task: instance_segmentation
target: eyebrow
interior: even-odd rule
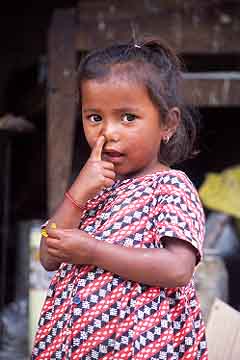
[[[92,108],[87,108],[82,110],[84,111],[82,112],[100,112],[100,110]]]
[[[134,107],[119,107],[121,108],[116,108],[112,111],[116,113],[123,112],[137,112],[141,109]],[[85,108],[87,109],[83,109],[84,114],[86,112],[102,113],[100,109],[92,108]]]

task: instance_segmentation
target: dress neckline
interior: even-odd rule
[[[146,178],[154,178],[158,176],[158,175],[162,175],[163,176],[169,173],[173,173],[175,172],[180,173],[185,175],[185,174],[182,170],[174,169],[170,169],[172,168],[165,170],[158,170],[154,172],[138,176],[134,177],[127,178],[121,179],[117,179],[115,182],[115,184],[120,184],[131,181],[140,180]]]

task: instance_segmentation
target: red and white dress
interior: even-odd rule
[[[55,359],[68,360],[77,359],[92,360],[96,359],[113,360],[155,360],[159,359],[170,360],[186,359],[195,360],[208,360],[204,326],[198,301],[192,279],[185,287],[171,288],[159,288],[125,279],[100,267],[72,265],[63,263],[52,279],[41,314],[32,354],[32,359]],[[93,199],[88,201],[80,222],[80,228],[99,240],[128,247],[157,248],[161,249],[164,245],[162,241],[163,237],[174,237],[190,243],[195,248],[200,261],[204,234],[204,214],[197,192],[191,182],[182,171],[170,170],[132,179],[118,180],[110,187],[102,191]]]

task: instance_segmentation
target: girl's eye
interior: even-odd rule
[[[87,119],[94,123],[100,122],[102,119],[100,115],[94,114],[90,114],[92,115],[87,116]]]
[[[137,117],[138,116],[129,113],[125,113],[122,117],[122,120],[125,122],[130,122],[134,121]]]

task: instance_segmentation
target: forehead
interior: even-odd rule
[[[111,104],[125,105],[128,104],[136,105],[141,103],[146,106],[150,106],[153,105],[146,88],[142,83],[140,83],[136,80],[131,80],[121,75],[116,74],[112,74],[106,78],[95,80],[86,80],[82,82],[81,87],[81,98],[83,107],[95,105],[95,106],[100,105],[111,106]]]

